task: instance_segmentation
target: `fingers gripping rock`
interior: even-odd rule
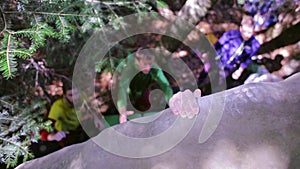
[[[169,103],[170,107],[170,108],[175,115],[179,115],[184,118],[193,118],[197,113],[198,115],[199,111],[198,98],[201,97],[201,91],[202,90],[196,89],[193,94],[190,90],[186,90],[183,92],[179,92],[177,93],[171,98]]]

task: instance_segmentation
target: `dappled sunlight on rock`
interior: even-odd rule
[[[225,139],[223,140],[221,140],[216,143],[215,147],[209,155],[201,168],[204,169],[221,169],[219,168],[228,169],[239,169],[239,160],[240,152],[239,152],[237,147],[232,141]]]
[[[151,168],[152,169],[177,169],[179,168],[169,163],[160,163]]]
[[[281,150],[278,147],[266,144],[262,144],[260,145],[253,145],[249,147],[246,151],[242,153],[241,160],[241,164],[240,168],[245,169],[263,168],[264,169],[284,169],[288,168],[289,160],[289,155],[285,153]]]
[[[224,139],[217,142],[215,147],[210,155],[207,160],[201,168],[205,169],[209,168],[210,169],[254,169],[258,168],[269,169],[284,169],[288,168],[289,160],[289,156],[284,152],[277,147],[269,144],[251,145],[245,148],[245,146],[240,146],[233,143],[233,141]]]

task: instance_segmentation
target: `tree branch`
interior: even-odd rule
[[[61,13],[47,12],[43,12],[27,11],[21,11],[23,12],[15,11],[3,11],[4,14],[8,14],[23,13],[36,14],[45,15],[49,15],[64,16],[74,16],[81,17],[79,16],[86,17],[95,17],[91,15],[79,14],[67,14]]]
[[[299,41],[300,41],[300,36],[298,36],[300,33],[300,22],[297,23],[297,24],[285,30],[277,37],[268,42],[267,42],[262,45],[257,53],[258,54],[262,54],[270,52],[274,50],[288,45],[293,44]]]
[[[33,58],[32,58],[30,59],[29,59],[31,63],[35,68],[36,69],[35,82],[35,87],[39,86],[38,85],[38,81],[39,71],[40,70],[39,65],[35,62]]]
[[[134,1],[132,2],[121,1],[117,2],[106,2],[95,0],[87,0],[87,2],[96,3],[101,3],[107,5],[128,5],[136,3]]]
[[[0,35],[3,34],[4,31],[6,30],[7,26],[6,20],[3,9],[2,9],[0,5],[0,11],[2,15],[1,15],[4,23],[4,27],[0,33]]]
[[[0,117],[0,120],[4,120],[13,121],[16,119],[12,118]]]
[[[179,37],[184,40],[187,36],[192,30],[189,30],[189,29],[186,24],[186,22],[188,22],[196,26],[203,16],[204,17],[211,5],[211,0],[200,0],[202,1],[194,0],[187,0],[186,2],[179,12],[177,17],[173,23],[169,26],[168,31],[170,34],[174,34],[176,38],[177,37]],[[182,43],[181,41],[175,39],[168,36],[162,36],[162,40],[163,46],[167,49],[172,52],[176,50]]]
[[[0,137],[0,141],[1,139],[3,141],[14,145],[20,149],[21,149],[28,155],[30,155],[30,153],[23,147],[11,141],[4,138]]]
[[[9,32],[7,45],[6,54],[6,58],[8,73],[8,75],[11,76],[11,73],[9,59],[9,55],[10,41],[11,35]]]

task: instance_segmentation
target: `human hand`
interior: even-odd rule
[[[104,126],[103,122],[96,117],[94,119],[94,123],[95,127],[96,127],[101,130],[105,127]]]
[[[85,115],[81,118],[81,121],[85,121],[89,119],[93,118],[92,114],[89,114],[89,113]]]
[[[120,115],[119,118],[119,122],[120,124],[123,123],[127,122],[127,116],[125,115]]]
[[[60,131],[54,134],[49,134],[47,138],[48,141],[55,141],[53,140],[57,141],[61,141],[64,137],[65,138],[68,133],[69,132]]]
[[[177,93],[170,99],[169,104],[170,108],[175,115],[179,115],[184,118],[186,117],[190,119],[194,117],[195,115],[199,113],[199,107],[197,99],[200,97],[201,97],[201,91],[200,89],[196,89],[193,94],[190,90],[186,90],[183,92],[179,92]]]
[[[126,122],[127,122],[127,116],[129,115],[133,115],[134,113],[134,111],[128,111],[124,108],[121,108],[119,112],[120,113],[119,120],[120,124]]]
[[[232,77],[233,79],[238,80],[242,73],[244,69],[244,68],[241,67],[238,69],[234,72],[233,71]]]

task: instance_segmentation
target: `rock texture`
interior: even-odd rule
[[[300,74],[297,74],[283,81],[274,83],[259,83],[243,85],[233,89],[210,95],[199,99],[200,113],[193,122],[195,122],[190,131],[179,143],[169,150],[161,154],[155,156],[143,158],[136,158],[124,157],[110,153],[99,146],[91,139],[86,142],[68,147],[44,157],[29,161],[17,167],[19,169],[87,169],[168,169],[205,169],[209,168],[213,169],[226,168],[246,169],[261,168],[275,168],[279,169],[296,168],[300,166],[300,86]],[[112,127],[117,131],[127,136],[139,138],[147,138],[165,132],[174,122],[177,118],[167,109],[160,114],[156,119],[148,123],[138,123],[133,121]],[[202,143],[199,143],[199,136],[203,128],[208,116],[213,117],[221,114],[211,108],[214,103],[221,106],[222,113],[219,123],[215,123],[215,129],[211,136]],[[93,139],[108,142],[113,138],[100,138],[101,134]],[[160,146],[159,143],[156,147],[145,145],[150,151]],[[184,119],[184,122],[192,124],[193,120]],[[127,146],[120,141],[120,143],[120,148]],[[162,140],[164,144],[166,140]]]

